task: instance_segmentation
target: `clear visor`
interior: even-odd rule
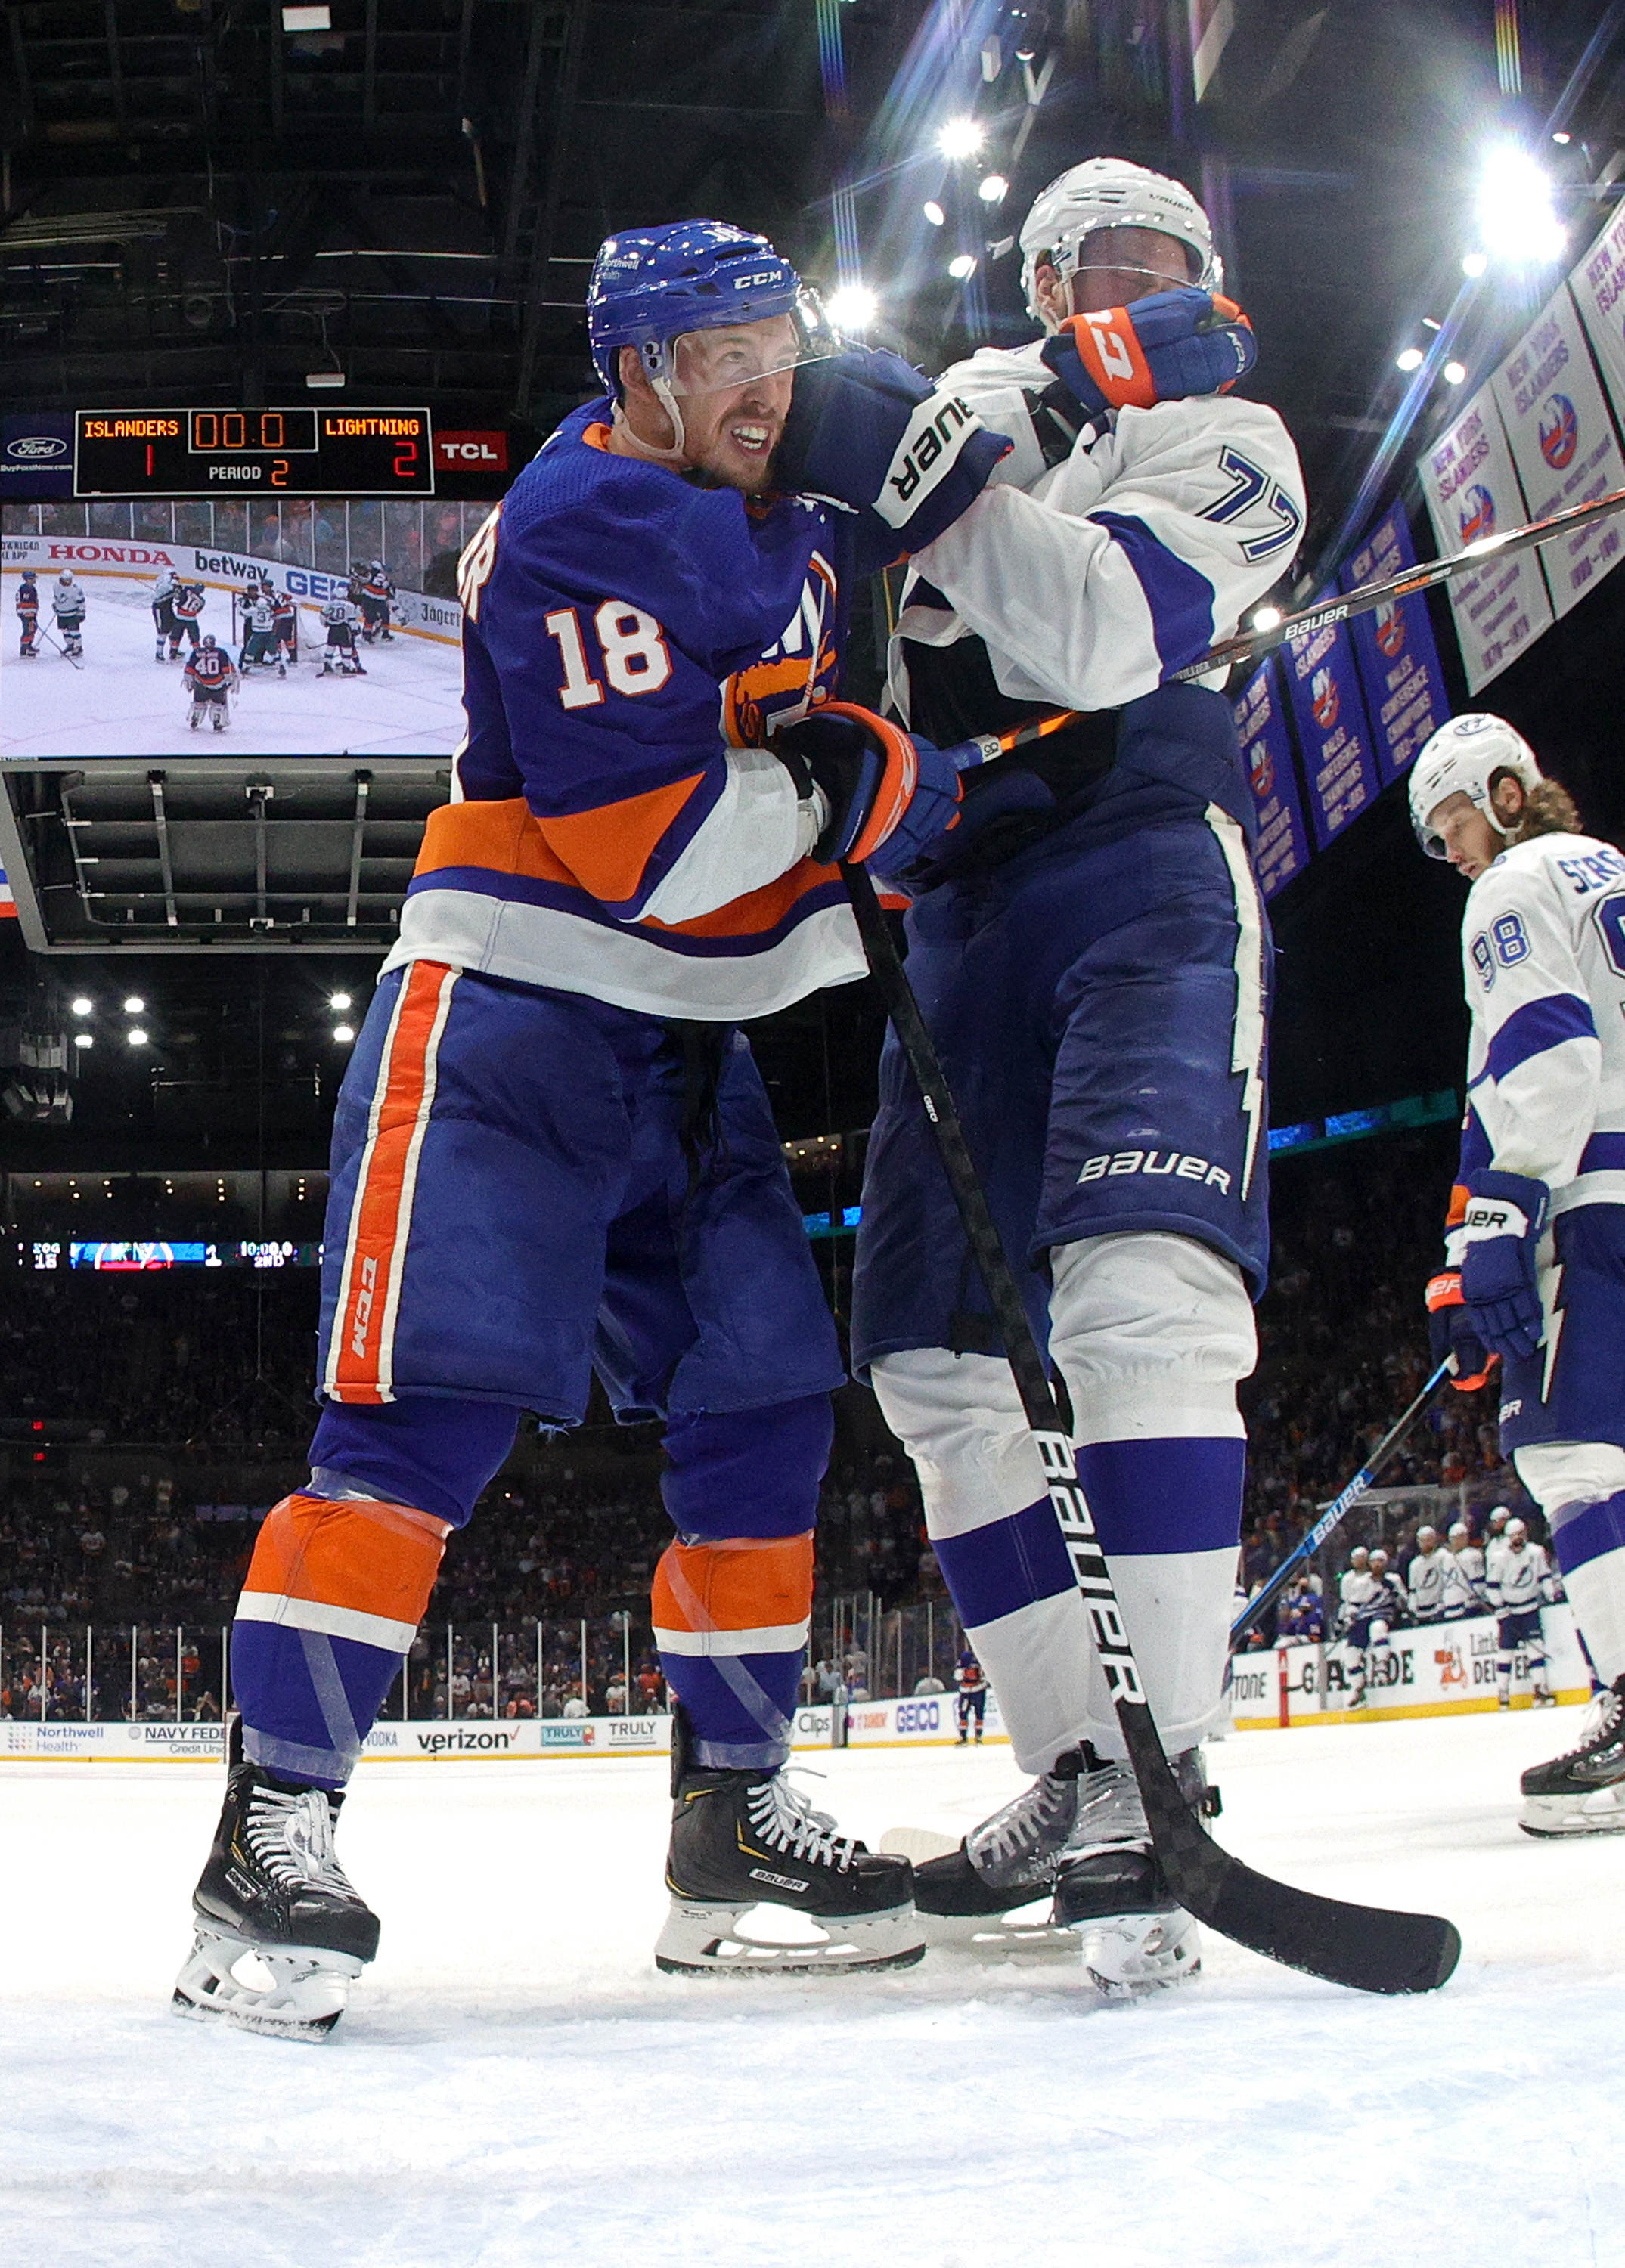
[[[748,387],[794,371],[804,364],[829,357],[838,350],[840,342],[815,294],[804,290],[794,310],[753,321],[691,332],[671,340],[649,342],[642,351],[651,378],[664,379],[677,398],[691,398]]]
[[[1200,287],[1206,264],[1200,251],[1182,237],[1178,237],[1156,217],[1126,216],[1055,248],[1049,258],[1065,280],[1094,270],[1145,278],[1146,292],[1189,286]],[[1156,267],[1123,256],[1112,257],[1107,239],[1118,232],[1154,233],[1164,239],[1166,249]]]

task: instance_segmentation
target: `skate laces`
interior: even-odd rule
[[[1617,1684],[1603,1689],[1594,1696],[1582,1724],[1580,1739],[1574,1748],[1563,1753],[1565,1757],[1579,1756],[1596,1745],[1600,1739],[1615,1737],[1625,1727],[1625,1695]]]
[[[317,1888],[353,1901],[358,1899],[337,1860],[334,1843],[334,1826],[327,1793],[316,1787],[288,1792],[261,1786],[251,1796],[244,1831],[252,1855],[282,1889]]]
[[[767,1845],[796,1858],[846,1870],[855,1852],[855,1838],[839,1834],[834,1816],[814,1809],[808,1794],[787,1783],[782,1771],[750,1787],[746,1800],[752,1826]]]
[[[1080,1776],[1050,1771],[974,1830],[967,1839],[967,1850],[979,1866],[997,1865],[1050,1844],[1063,1815],[1070,1813],[1074,1792],[1082,1785]]]
[[[1133,1771],[1125,1761],[1107,1760],[1079,1778],[1077,1817],[1066,1845],[1069,1855],[1100,1845],[1149,1842],[1149,1829]]]

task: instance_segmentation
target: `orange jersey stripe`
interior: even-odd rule
[[[397,1622],[417,1624],[425,1612],[444,1550],[447,1525],[411,1508],[380,1503],[341,1502],[298,1492],[284,1498],[270,1512],[261,1527],[244,1589],[352,1609]]]
[[[667,786],[580,814],[536,821],[545,841],[584,887],[609,906],[626,905],[637,897],[649,859],[705,776],[702,771]]]
[[[410,1226],[417,1160],[433,1098],[435,1056],[457,973],[439,963],[417,961],[405,970],[384,1053],[367,1140],[351,1213],[339,1300],[330,1343],[325,1388],[337,1401],[363,1403],[391,1401],[393,1333]]]
[[[811,1609],[814,1567],[813,1536],[810,1533],[792,1538],[714,1544],[670,1544],[657,1566],[652,1591],[651,1616],[655,1626],[674,1631],[752,1630],[804,1624]]]

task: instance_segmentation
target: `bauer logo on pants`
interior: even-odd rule
[[[1193,1180],[1217,1188],[1222,1195],[1229,1195],[1232,1182],[1230,1172],[1201,1157],[1171,1151],[1164,1152],[1155,1150],[1128,1150],[1094,1156],[1086,1160],[1077,1177],[1078,1183],[1089,1183],[1109,1177],[1134,1174]]]

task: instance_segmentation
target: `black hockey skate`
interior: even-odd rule
[[[1595,1697],[1577,1747],[1561,1756],[1526,1770],[1520,1779],[1525,1808],[1519,1824],[1531,1837],[1547,1837],[1625,1831],[1625,1675]]]
[[[979,1954],[1001,1957],[1025,1950],[1078,1955],[1075,1919],[1062,1915],[1055,1893],[1063,1871],[1104,1845],[1114,1848],[1149,1837],[1132,1774],[1126,1764],[1105,1760],[1087,1742],[1058,1756],[1049,1771],[953,1848],[926,1830],[894,1830],[883,1839],[883,1850],[905,1852],[915,1860],[915,1904],[930,1943],[963,1946]],[[1180,1786],[1193,1808],[1216,1816],[1219,1793],[1208,1787],[1199,1753],[1192,1749],[1172,1759]]]
[[[712,1769],[693,1764],[689,1722],[680,1707],[673,1718],[673,1825],[666,1872],[672,1906],[654,1954],[658,1969],[674,1974],[843,1972],[903,1967],[920,1960],[926,1948],[912,1904],[912,1871],[906,1859],[868,1852],[776,1771],[759,1769]],[[816,1925],[818,1937],[776,1937],[748,1918],[763,1906],[789,1910]]]
[[[173,2005],[188,2017],[225,2019],[245,2029],[283,2037],[316,2041],[327,2036],[345,2010],[350,1984],[378,1950],[380,1922],[347,1880],[334,1853],[334,1831],[343,1795],[281,1781],[242,1757],[240,1720],[233,1717],[228,1728],[228,1786],[210,1856],[193,1895],[196,1942],[175,1984]],[[269,1983],[237,1973],[252,1962]]]

